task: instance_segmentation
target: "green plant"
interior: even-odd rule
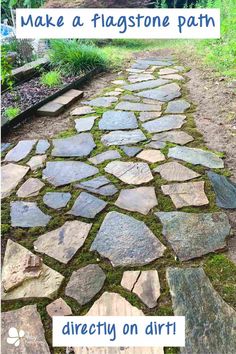
[[[19,114],[20,114],[21,111],[20,110],[18,107],[13,107],[11,106],[5,109],[7,110],[4,111],[4,115],[9,119],[7,120],[11,120],[13,119]]]
[[[77,75],[82,72],[98,67],[106,68],[108,64],[108,59],[103,50],[99,48],[93,44],[88,44],[75,40],[53,40],[49,43],[51,44],[51,49],[49,54],[52,64],[59,68],[64,74],[69,75]]]
[[[49,71],[51,72],[43,73],[40,80],[40,81],[42,84],[48,87],[52,87],[60,85],[62,82],[62,80],[60,72],[56,71]]]
[[[13,84],[12,75],[12,68],[11,64],[8,59],[6,49],[2,48],[1,49],[1,84],[10,88],[12,88]]]

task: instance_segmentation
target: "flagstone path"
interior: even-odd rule
[[[177,315],[186,316],[186,347],[172,350],[165,348],[102,348],[90,349],[74,348],[74,353],[133,353],[142,354],[153,353],[214,354],[232,354],[236,353],[235,311],[222,298],[213,287],[210,280],[204,271],[209,255],[226,249],[231,227],[225,209],[236,209],[236,185],[224,176],[224,161],[218,153],[206,149],[192,125],[191,114],[193,107],[185,92],[185,68],[177,65],[173,58],[147,58],[136,61],[108,85],[101,96],[82,102],[71,110],[71,117],[74,121],[74,134],[70,132],[50,140],[24,140],[14,144],[2,144],[3,161],[2,174],[2,200],[4,211],[4,240],[7,240],[2,269],[3,329],[2,334],[3,353],[25,353],[30,354],[65,353],[65,349],[52,349],[51,344],[51,317],[55,315]]]

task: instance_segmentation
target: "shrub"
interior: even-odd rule
[[[64,74],[69,75],[77,75],[82,72],[90,70],[94,68],[99,67],[105,68],[108,64],[108,60],[106,56],[102,50],[91,43],[89,45],[88,43],[75,40],[51,40],[51,49],[49,54],[52,64],[58,67]]]
[[[2,85],[7,87],[12,88],[13,83],[12,76],[12,67],[7,56],[7,53],[5,48],[1,48],[1,83]]]
[[[4,111],[4,115],[8,118],[8,120],[14,119],[18,114],[20,114],[21,111],[20,110],[18,107],[13,107],[11,106],[5,109],[7,110]]]
[[[48,87],[54,87],[60,85],[62,82],[61,76],[60,72],[56,71],[52,71],[42,74],[41,78],[40,80],[42,84]]]

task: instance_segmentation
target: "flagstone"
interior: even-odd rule
[[[145,122],[153,119],[156,118],[160,117],[162,113],[160,112],[140,112],[139,119],[141,122]]]
[[[42,106],[37,110],[37,115],[42,116],[47,116],[54,117],[59,115],[65,109],[65,105],[57,102],[50,101]]]
[[[38,140],[21,140],[23,141],[19,141],[15,147],[9,151],[5,157],[4,161],[15,162],[17,162],[27,157],[28,154],[30,153],[37,141]]]
[[[119,161],[112,161],[105,167],[105,171],[113,175],[119,179],[123,182],[128,184],[139,185],[151,181],[153,178],[149,167],[148,164],[144,163],[125,162]]]
[[[146,149],[148,146],[148,148],[157,149],[161,149],[165,147],[166,145],[166,143],[161,141],[160,142],[156,141],[153,141],[145,145]]]
[[[164,154],[160,151],[152,149],[146,149],[139,153],[136,157],[140,159],[144,160],[151,163],[155,163],[158,162],[166,160]]]
[[[80,305],[84,305],[91,301],[94,297],[102,288],[105,282],[106,276],[102,269],[96,264],[90,264],[78,270],[73,272],[69,281],[66,287],[65,292],[66,296],[68,296],[76,300]]]
[[[75,120],[75,128],[79,134],[81,132],[89,131],[91,130],[94,124],[96,118],[98,118],[98,116],[93,116],[84,118],[76,119]]]
[[[137,280],[141,273],[141,271],[125,271],[122,276],[121,285],[123,288],[129,291],[132,291]]]
[[[51,161],[46,163],[46,167],[43,171],[43,179],[47,180],[50,183],[55,186],[60,186],[72,183],[72,182],[76,182],[94,175],[100,171],[95,167],[91,166],[83,162],[77,161]]]
[[[105,93],[105,96],[114,96],[112,97],[116,96],[115,97],[120,95],[122,93],[119,91],[112,91]]]
[[[115,145],[119,145],[134,144],[146,140],[146,138],[142,131],[139,129],[135,129],[137,130],[127,131],[115,131],[109,132],[109,133],[102,136],[101,141],[103,144],[108,146]]]
[[[140,100],[140,98],[136,96],[132,95],[127,95],[129,94],[122,96],[122,99],[125,101],[139,102]]]
[[[43,167],[45,160],[46,162],[47,155],[36,155],[38,156],[33,156],[27,163],[28,166],[30,166],[30,168],[33,172],[34,171],[42,167]]]
[[[76,200],[71,210],[66,213],[69,214],[83,217],[88,218],[93,218],[106,207],[107,203],[104,201],[90,194],[85,192],[81,192],[79,196]]]
[[[48,192],[44,195],[43,200],[43,202],[49,207],[55,209],[59,209],[65,207],[68,203],[71,198],[71,193],[61,192]]]
[[[178,74],[166,74],[168,75],[160,76],[160,78],[165,79],[171,80],[182,81],[184,80],[184,77]]]
[[[221,353],[234,354],[236,346],[235,326],[236,316],[236,311],[224,301],[213,287],[202,268],[167,268],[167,281],[168,281],[172,298],[174,313],[175,316],[185,316],[186,335],[185,346],[180,348],[180,353],[185,354],[194,353],[198,354],[209,353]]]
[[[8,149],[10,149],[8,148],[12,145],[9,143],[1,143],[1,153],[2,153]],[[139,100],[138,96],[137,99]]]
[[[236,209],[236,183],[235,183],[229,179],[224,176],[215,173],[211,171],[207,173],[212,185],[214,190],[216,194],[216,204],[221,208],[232,209]]]
[[[75,187],[87,190],[88,191],[97,194],[107,196],[111,196],[117,193],[118,189],[116,188],[114,184],[111,183],[109,179],[108,179],[104,176],[100,176],[84,182],[82,182],[79,184],[75,185]]]
[[[115,203],[115,205],[123,209],[129,210],[130,211],[139,212],[145,215],[147,215],[151,209],[157,205],[158,204],[155,192],[155,188],[153,187],[138,187],[140,188],[130,189],[125,189],[121,190],[121,191],[118,198]]]
[[[138,128],[138,125],[137,120],[133,112],[115,111],[110,110],[112,111],[106,111],[103,115],[99,122],[99,129],[102,130],[119,130],[134,129]]]
[[[17,193],[16,193],[19,198],[24,198],[36,196],[38,195],[40,191],[45,185],[45,184],[38,179],[36,178],[30,178],[18,189]]]
[[[2,300],[10,300],[40,298],[54,298],[57,294],[60,287],[64,279],[62,275],[56,271],[50,268],[42,262],[38,264],[33,261],[38,258],[34,254],[24,247],[13,241],[8,238],[2,269],[2,279],[4,291],[2,293]],[[7,289],[5,288],[6,284],[8,285]]]
[[[130,91],[138,91],[146,89],[149,89],[161,86],[166,84],[169,83],[169,80],[161,79],[157,79],[155,80],[151,80],[139,83],[131,84],[124,86],[124,89]]]
[[[228,218],[226,214],[218,212],[219,213],[188,213],[175,211],[177,212],[159,212],[154,214],[160,219],[163,226],[163,230],[162,233],[169,243],[180,260],[185,261],[195,258],[197,258],[214,251],[220,250],[226,247],[226,239],[230,232],[230,226]]]
[[[170,157],[185,161],[193,164],[194,165],[202,165],[206,167],[213,168],[222,168],[224,167],[224,163],[222,159],[212,152],[199,149],[195,148],[190,148],[181,146],[177,146],[169,149],[168,157]]]
[[[132,157],[137,155],[142,149],[137,147],[123,146],[121,148],[127,156]]]
[[[41,319],[40,315],[37,310],[37,305],[28,305],[17,309],[6,312],[2,312],[2,328],[1,339],[2,345],[2,353],[13,354],[21,354],[25,353],[30,354],[35,354],[39,353],[44,354],[50,354],[50,350],[45,338],[45,331]]]
[[[88,159],[90,162],[96,165],[103,163],[104,161],[117,159],[121,158],[121,156],[119,152],[115,150],[108,150],[104,152],[94,156],[93,157]]]
[[[181,208],[185,206],[200,206],[209,204],[209,201],[204,191],[204,181],[198,181],[198,182],[176,183],[178,184],[165,185],[161,186],[162,191],[165,195],[169,195],[176,208]]]
[[[90,231],[92,224],[88,224],[80,221],[75,220],[73,221],[68,221],[62,226],[55,230],[46,233],[38,237],[34,243],[34,247],[35,251],[45,254],[65,264],[67,264],[73,257],[76,253],[83,245]]]
[[[164,66],[170,66],[174,64],[174,62],[170,60],[160,59],[151,58],[147,59],[143,59],[139,60],[143,63],[146,63],[150,65],[161,66],[161,67]]]
[[[178,182],[190,180],[196,178],[200,176],[200,174],[196,173],[196,172],[184,166],[177,162],[168,162],[157,167],[152,171],[156,172],[160,174],[162,178],[167,180],[168,181],[180,181]]]
[[[188,109],[190,108],[190,105],[186,100],[182,99],[178,99],[180,100],[175,100],[168,103],[167,108],[165,112],[166,113],[183,113]]]
[[[126,84],[126,81],[124,80],[115,80],[111,82],[112,84],[117,85],[122,85]]]
[[[20,227],[24,228],[42,226],[46,226],[52,217],[48,215],[43,213],[39,208],[35,202],[11,201],[10,205],[11,209],[10,213],[11,215],[11,226],[14,227]]]
[[[53,145],[54,147],[52,151],[52,156],[65,157],[81,157],[88,156],[91,152],[96,146],[94,142],[92,134],[88,133],[82,133],[67,138],[55,139],[53,141]]]
[[[190,135],[183,131],[177,130],[178,131],[172,130],[170,131],[164,132],[156,134],[155,133],[152,137],[152,140],[158,141],[171,142],[177,144],[184,145],[194,140],[194,138]]]
[[[44,139],[40,139],[37,144],[36,147],[36,154],[45,154],[48,149],[49,149],[50,145],[51,144],[47,141],[49,140]]]
[[[160,118],[143,123],[143,128],[145,128],[149,133],[153,133],[166,131],[174,129],[181,128],[185,121],[186,116],[176,115],[167,115]]]
[[[163,86],[157,88],[139,92],[140,93],[137,93],[138,96],[148,98],[155,99],[161,101],[167,102],[173,100],[173,99],[181,96],[180,87],[175,83],[170,83],[172,84],[167,84]]]
[[[118,98],[116,97],[108,97],[104,96],[106,97],[100,97],[93,99],[89,101],[81,102],[84,104],[88,104],[92,106],[99,107],[109,107],[114,103],[118,101]]]
[[[135,74],[131,75],[128,77],[128,81],[132,83],[141,82],[155,79],[155,78],[152,74],[146,73],[142,73],[140,74]]]
[[[159,75],[165,75],[174,74],[178,73],[178,70],[176,69],[168,68],[164,68],[159,70]]]
[[[78,107],[72,111],[71,110],[71,115],[74,116],[78,116],[90,114],[95,113],[95,110],[93,109],[89,106],[81,106],[83,107]]]
[[[140,103],[121,101],[123,102],[118,103],[118,105],[114,108],[118,110],[136,111],[142,112],[143,111],[160,111],[161,109],[161,105],[160,103],[156,104],[150,104]]]
[[[146,306],[150,308],[155,308],[153,307],[157,306],[157,301],[160,296],[160,284],[158,274],[156,270],[149,270],[145,271],[142,271],[136,282],[132,291],[134,293],[139,297]]]
[[[133,73],[142,73],[145,71],[141,69],[135,69],[129,68],[125,70],[128,72]]]
[[[135,219],[127,215],[116,212],[109,212],[106,216],[90,248],[91,251],[97,251],[101,256],[109,259],[113,266],[135,266],[148,264],[163,255],[165,248],[163,244],[162,244],[145,224],[145,223]]]
[[[68,305],[62,298],[59,298],[57,299],[45,307],[48,314],[51,318],[54,316],[67,316],[72,315],[72,313],[71,309]]]
[[[21,181],[27,173],[29,169],[29,167],[19,165],[11,163],[8,164],[1,167],[1,198],[5,198],[11,195],[13,191]]]

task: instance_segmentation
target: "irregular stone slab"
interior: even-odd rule
[[[54,161],[46,163],[46,167],[43,171],[43,179],[46,179],[50,183],[55,186],[60,186],[79,181],[82,179],[92,176],[99,172],[97,168],[89,165],[85,163],[78,161]]]
[[[141,59],[139,60],[143,62],[141,63],[146,63],[150,65],[161,66],[170,66],[174,64],[173,61],[168,60],[164,59],[156,60],[158,59],[153,58],[150,58],[146,59]]]
[[[136,83],[135,84],[131,84],[124,86],[124,89],[130,91],[138,91],[146,89],[149,89],[161,86],[169,83],[169,80],[161,79],[158,79],[154,80],[150,80],[146,82]]]
[[[176,254],[181,261],[185,261],[191,259],[196,258],[214,251],[222,249],[226,246],[226,238],[230,232],[230,225],[226,214],[222,213],[197,213],[171,212],[159,212],[154,214],[162,221],[163,229],[162,233],[170,244]]]
[[[94,142],[92,134],[88,133],[82,133],[77,135],[66,138],[58,139],[54,139],[53,142],[54,148],[52,151],[52,156],[67,157],[81,157],[88,156],[91,152],[96,146]]]
[[[122,80],[116,80],[112,81],[112,84],[117,85],[122,85],[126,84],[126,81]]]
[[[153,89],[139,92],[137,95],[141,97],[149,98],[154,99],[161,101],[167,102],[173,100],[173,99],[181,96],[180,87],[176,83],[172,83],[164,86],[163,86]]]
[[[50,350],[45,338],[45,333],[41,318],[36,305],[28,305],[16,310],[5,312],[2,313],[2,332],[1,336],[2,346],[2,353],[14,354],[31,353],[37,353],[50,354]]]
[[[59,209],[65,207],[68,203],[71,198],[71,193],[59,192],[48,192],[44,195],[43,200],[43,202],[49,207],[55,209]]]
[[[202,150],[201,149],[191,148],[181,146],[177,146],[169,149],[168,157],[172,157],[181,160],[191,163],[194,165],[202,165],[206,167],[213,168],[222,168],[224,167],[224,163],[222,159],[220,158],[215,154],[211,152]]]
[[[8,149],[11,145],[10,143],[1,143],[1,153],[2,153]],[[138,100],[140,99],[138,98],[137,98]]]
[[[235,209],[236,207],[236,184],[225,177],[210,171],[210,172],[207,173],[213,187],[216,194],[216,204],[221,208],[231,209]]]
[[[72,315],[72,313],[71,309],[67,304],[62,298],[59,298],[57,299],[45,307],[48,314],[51,318],[54,316],[67,316]]]
[[[94,264],[90,264],[78,270],[73,272],[69,281],[66,287],[65,292],[66,296],[72,297],[74,299],[81,305],[84,305],[90,301],[102,288],[105,282],[106,276],[102,269],[98,265]]]
[[[151,133],[160,132],[166,131],[174,129],[181,128],[185,121],[186,116],[176,115],[168,115],[157,119],[143,123],[143,127],[149,132]]]
[[[138,125],[137,120],[134,114],[135,113],[130,112],[116,111],[107,111],[103,114],[102,118],[99,122],[99,129],[102,130],[118,130],[133,129],[138,128]]]
[[[132,83],[141,82],[155,79],[155,78],[152,74],[146,73],[142,73],[144,74],[135,74],[131,75],[128,77],[128,81]]]
[[[144,71],[145,70],[137,69],[131,69],[133,68],[129,69],[131,68],[125,70],[128,72],[133,73],[143,73]]]
[[[105,92],[105,96],[114,96],[112,97],[116,96],[115,97],[120,95],[122,93],[118,91],[111,91],[106,93]]]
[[[63,111],[65,107],[63,104],[51,101],[40,107],[37,111],[37,115],[42,116],[48,116],[53,117],[57,116]]]
[[[69,221],[59,228],[55,230],[46,233],[38,237],[34,244],[34,249],[38,252],[45,254],[65,264],[66,264],[72,259],[75,254],[83,245],[88,235],[91,228],[92,224],[89,224],[75,220],[73,221]]]
[[[182,165],[177,162],[168,162],[157,167],[152,171],[156,172],[160,174],[162,178],[167,180],[168,181],[178,181],[178,182],[190,180],[198,177],[201,175],[194,171]]]
[[[139,119],[141,122],[145,122],[155,118],[157,118],[161,116],[161,112],[140,112]]]
[[[132,157],[137,155],[142,149],[137,147],[122,146],[121,148],[127,156]]]
[[[105,167],[105,171],[113,175],[119,179],[123,182],[129,184],[137,185],[151,181],[153,177],[150,170],[148,165],[145,163],[123,162],[121,161],[112,161]]]
[[[177,131],[173,130],[174,131],[169,131],[161,133],[155,134],[152,136],[152,140],[158,141],[171,142],[177,144],[184,145],[194,140],[194,138],[185,132],[181,131]]]
[[[140,100],[140,98],[136,96],[132,95],[127,95],[129,94],[122,96],[122,98],[124,101],[139,102]]]
[[[166,143],[164,142],[153,141],[145,145],[145,147],[156,149],[161,149],[165,147],[166,145]]]
[[[157,300],[160,296],[160,284],[158,274],[156,270],[150,270],[146,271],[142,271],[139,277],[136,282],[132,291],[133,292],[142,300],[147,307],[152,308],[156,306],[157,306]]]
[[[149,63],[143,62],[137,62],[133,64],[131,68],[132,69],[144,70],[143,71],[147,69],[149,69],[147,68],[151,65]]]
[[[76,119],[75,122],[75,128],[79,134],[81,132],[89,131],[91,130],[94,124],[95,120],[98,116],[90,116],[92,117]]]
[[[5,198],[11,195],[13,191],[17,186],[26,174],[30,168],[11,163],[6,165],[2,166],[1,171],[1,198]]]
[[[139,129],[135,129],[137,130],[127,131],[113,131],[109,133],[102,136],[101,141],[103,144],[108,146],[115,145],[119,145],[134,144],[146,140],[146,138],[142,131]]]
[[[151,163],[155,163],[160,161],[164,161],[165,159],[165,157],[163,153],[161,153],[161,151],[150,149],[146,149],[148,150],[144,150],[137,155],[137,158],[144,160]]]
[[[18,189],[17,194],[17,196],[21,198],[25,198],[29,197],[36,196],[38,195],[40,190],[46,185],[38,179],[36,178],[30,178]]]
[[[165,195],[169,195],[171,198],[176,208],[181,208],[185,206],[200,206],[209,204],[209,201],[204,191],[204,181],[201,181],[197,182],[191,182],[166,185],[161,186],[162,191]]]
[[[117,159],[120,158],[121,158],[121,156],[119,152],[115,150],[108,150],[108,151],[101,153],[93,157],[88,159],[90,162],[96,165],[103,163],[104,161]]]
[[[40,139],[37,144],[36,147],[36,154],[45,154],[48,149],[50,146],[49,142],[47,141],[49,140],[41,139]]]
[[[166,75],[178,73],[178,70],[176,69],[168,68],[164,68],[159,70],[159,75]]]
[[[83,102],[84,104],[88,104],[92,106],[99,107],[109,107],[114,103],[118,101],[118,98],[116,97],[99,97],[89,101]]]
[[[130,210],[130,211],[139,212],[145,215],[147,215],[151,209],[157,205],[157,200],[154,187],[138,187],[140,188],[131,189],[127,189],[121,190],[121,191],[117,200],[115,203],[115,205],[123,209]]]
[[[148,104],[153,104],[151,105],[156,104],[163,103],[158,101],[157,100],[145,98],[144,99],[143,97],[142,102]]]
[[[123,274],[121,282],[121,286],[126,289],[130,291],[132,291],[137,280],[141,273],[141,271],[125,271]]]
[[[126,102],[125,101],[118,103],[118,104],[115,108],[115,109],[135,111],[160,111],[161,109],[161,104],[148,104],[142,103]]]
[[[78,107],[71,112],[71,115],[74,116],[78,116],[90,114],[95,113],[95,110],[93,109],[89,106],[85,106],[83,107]]]
[[[10,203],[11,209],[11,226],[14,227],[22,227],[24,228],[29,227],[46,226],[50,220],[51,216],[44,214],[38,207],[36,203],[32,202],[15,201]]]
[[[53,100],[53,102],[61,104],[67,107],[68,106],[72,104],[80,98],[82,98],[84,93],[83,91],[75,90],[76,89],[71,89],[60,96]]]
[[[144,223],[133,218],[127,215],[115,212],[109,212],[106,216],[90,249],[92,251],[97,251],[101,256],[109,259],[113,266],[134,266],[147,264],[160,257],[163,255],[165,248]]]
[[[39,155],[37,156],[33,156],[27,163],[28,166],[30,166],[31,170],[34,171],[42,167],[43,167],[44,163],[46,160],[47,156],[45,155]]]
[[[166,75],[159,77],[161,78],[171,80],[181,81],[185,80],[184,77],[178,74],[168,74],[170,75]]]
[[[118,190],[115,186],[115,185],[110,182],[107,178],[103,176],[100,176],[93,179],[83,182],[82,182],[79,184],[75,185],[75,187],[85,189],[93,193],[106,196],[111,196],[118,192]]]
[[[4,161],[15,162],[17,162],[27,157],[27,156],[31,151],[33,148],[33,147],[37,141],[38,140],[23,140],[19,142],[18,142],[16,146],[8,152],[6,156],[5,157]]]
[[[85,192],[81,192],[79,196],[76,200],[72,208],[67,214],[71,214],[77,216],[81,216],[87,218],[93,218],[106,207],[107,203],[104,201],[100,199]]]
[[[185,347],[180,348],[181,354],[189,354],[193,352],[194,347],[194,353],[199,354],[207,353],[211,354],[216,353],[222,353],[233,354],[236,348],[235,329],[234,324],[236,320],[236,313],[219,295],[215,290],[204,272],[203,268],[189,268],[185,269],[171,268],[167,268],[167,280],[169,284],[173,304],[174,314],[177,316],[185,316],[186,326],[186,338]]]
[[[25,272],[25,260],[29,257],[34,257],[36,256],[27,249],[20,245],[8,239],[7,245],[5,253],[2,271],[2,278],[3,284],[10,280],[14,283],[21,274],[23,274],[21,281],[16,283],[16,287],[12,286],[11,290],[2,292],[2,300],[30,299],[35,298],[54,298],[57,294],[60,287],[64,279],[64,278],[61,274],[50,268],[42,262],[38,276],[32,277],[29,276],[30,271]]]
[[[168,103],[167,108],[165,112],[166,113],[183,113],[188,109],[190,108],[190,104],[185,100],[183,99],[178,100],[172,101]]]

